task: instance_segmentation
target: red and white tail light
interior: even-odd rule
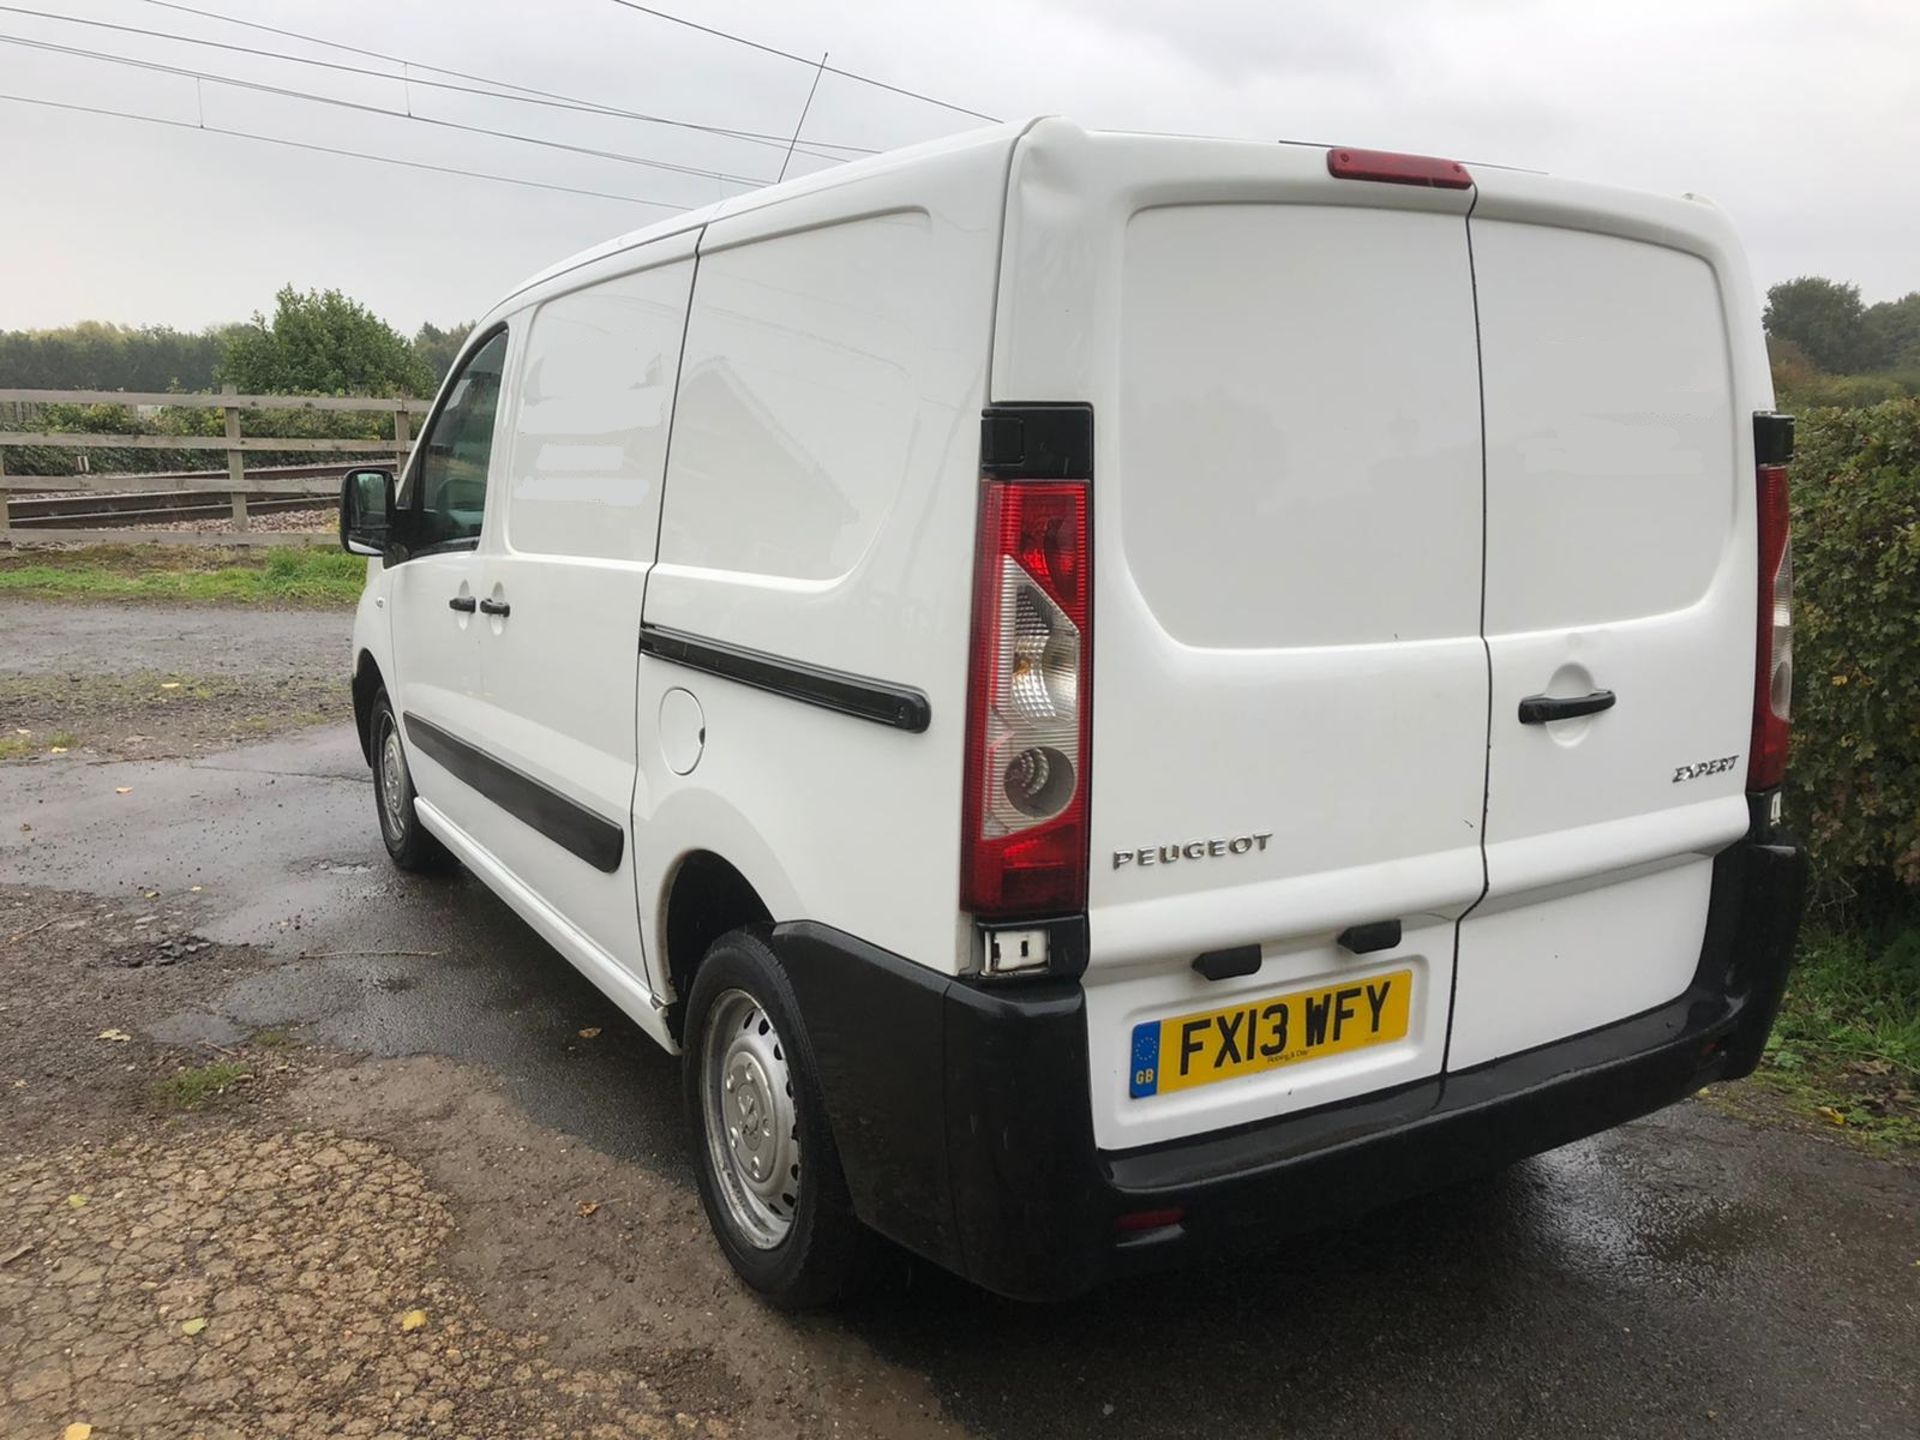
[[[983,483],[977,546],[965,759],[962,904],[973,916],[989,920],[1040,919],[1078,912],[1086,902],[1088,857],[1087,809],[1092,657],[1089,486],[1084,480],[989,479]]]
[[[1756,416],[1758,526],[1758,621],[1755,687],[1747,789],[1754,791],[1773,789],[1784,781],[1789,749],[1792,678],[1792,569],[1789,514],[1789,479],[1786,463],[1792,449],[1792,422],[1787,416]]]

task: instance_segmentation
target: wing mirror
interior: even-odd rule
[[[393,532],[396,513],[394,476],[389,468],[361,468],[349,471],[343,479],[339,510],[339,535],[342,548],[350,553],[385,558],[395,538]]]

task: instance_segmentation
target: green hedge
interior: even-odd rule
[[[1813,847],[1822,894],[1828,901],[1855,897],[1900,903],[1920,898],[1920,399],[1906,398],[1857,409],[1818,409],[1800,415],[1792,483],[1795,604],[1795,711],[1789,785],[1791,812]]]

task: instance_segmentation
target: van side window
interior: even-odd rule
[[[419,472],[420,547],[477,540],[481,530],[487,494],[488,467],[507,349],[507,334],[503,329],[472,355],[452,383],[445,402],[426,433],[421,446]]]

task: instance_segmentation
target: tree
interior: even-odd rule
[[[444,330],[430,323],[423,323],[412,342],[414,352],[431,372],[437,385],[451,367],[473,326],[473,322],[461,322],[453,325]]]
[[[190,334],[165,327],[131,328],[97,322],[86,322],[58,329],[0,332],[0,386],[26,388],[154,391],[207,389],[224,346],[224,331],[218,328]]]
[[[1847,374],[1876,369],[1864,321],[1864,311],[1857,285],[1842,284],[1820,277],[1802,277],[1770,287],[1764,320],[1768,334],[1795,344],[1817,368],[1828,373]]]
[[[426,395],[434,389],[434,376],[404,337],[364,307],[335,290],[300,292],[290,285],[278,292],[273,319],[256,312],[251,323],[233,331],[216,378],[249,393],[305,394]]]
[[[1907,372],[1920,372],[1920,292],[1912,292],[1899,300],[1879,303],[1867,308],[1864,318],[1865,332],[1876,368]]]

